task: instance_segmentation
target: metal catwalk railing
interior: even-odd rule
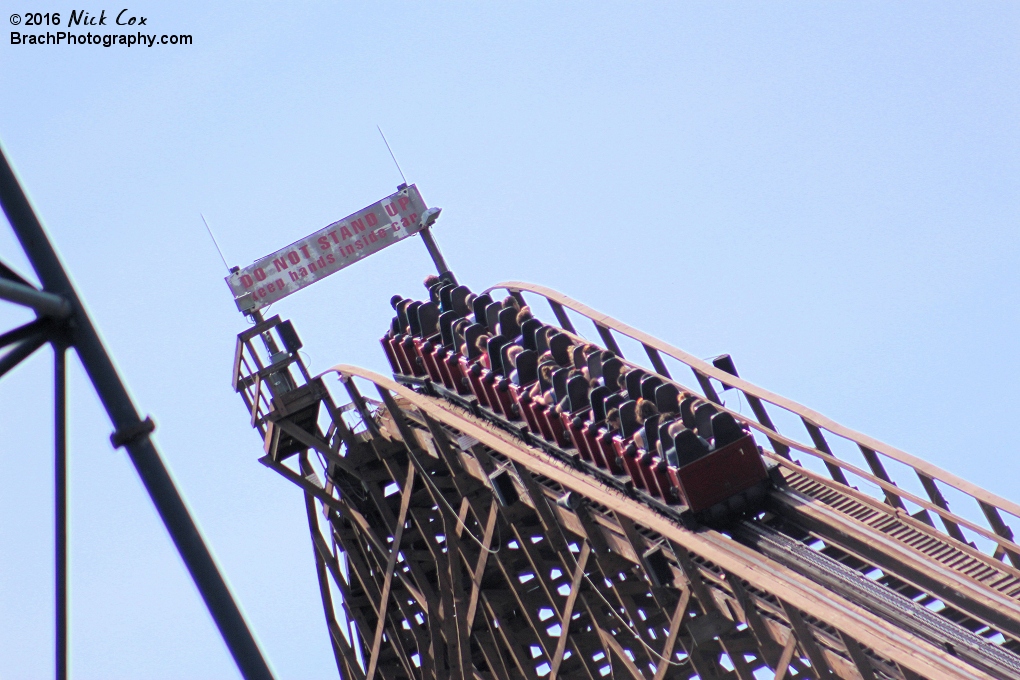
[[[497,284],[486,291],[503,290],[518,295],[525,293],[544,298],[564,331],[577,334],[567,309],[592,322],[604,346],[625,360],[616,336],[622,336],[638,342],[646,353],[652,369],[687,392],[698,393],[725,409],[712,380],[719,382],[724,388],[737,390],[749,404],[755,420],[728,408],[733,415],[758,431],[770,442],[774,453],[771,457],[784,468],[802,470],[790,457],[791,450],[802,453],[821,461],[834,481],[849,486],[855,478],[881,490],[880,499],[891,507],[906,511],[905,501],[940,517],[944,534],[959,542],[976,547],[975,536],[994,545],[993,556],[997,559],[1007,558],[1012,566],[1020,569],[1020,547],[1013,541],[1013,533],[1001,513],[1020,520],[1020,505],[1000,497],[912,455],[841,425],[810,409],[755,385],[710,363],[553,290],[539,285],[510,281]],[[803,424],[811,443],[804,443],[778,431],[766,404],[796,418]],[[974,502],[975,516],[984,518],[984,524],[950,510],[940,485],[950,487]],[[885,464],[891,460],[913,470],[926,498],[914,493],[892,479]],[[826,435],[851,443],[860,454],[866,468],[834,455]],[[662,355],[673,358],[693,371],[698,388],[686,386],[671,376]]]

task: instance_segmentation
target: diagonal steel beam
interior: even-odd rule
[[[3,357],[0,357],[0,378],[26,359],[40,347],[48,341],[47,335],[42,334],[38,334],[24,340],[6,353]]]
[[[6,332],[0,335],[0,348],[4,347],[33,336],[37,334],[46,334],[52,329],[52,325],[50,321],[46,319],[37,319]]]
[[[0,149],[0,203],[23,249],[45,290],[61,297],[70,305],[70,339],[115,429],[116,441],[124,445],[136,469],[241,673],[247,679],[268,679],[274,677],[163,462],[149,437],[151,422],[143,423],[88,315],[5,156]]]

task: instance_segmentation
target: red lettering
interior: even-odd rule
[[[359,250],[363,249],[364,245],[361,239],[360,239],[355,242],[355,247]]]
[[[300,276],[297,272],[291,271],[289,273],[292,280],[292,281],[296,281],[300,280]]]
[[[299,270],[301,276],[304,277],[308,276],[308,272],[305,267],[301,267]]]
[[[269,283],[266,288],[269,293],[271,293],[275,291],[275,283]]]
[[[241,276],[241,281],[242,285],[246,288],[250,288],[253,286],[254,282],[250,275],[245,274]]]
[[[330,264],[334,264],[336,261],[334,256],[332,253],[328,253],[325,257],[326,257],[326,261]]]
[[[364,222],[360,219],[356,219],[351,221],[351,228],[354,233],[359,233],[365,231],[365,227]]]
[[[374,231],[368,233],[367,237],[370,243],[375,243],[378,241],[378,237]]]
[[[307,245],[301,245],[303,246],[299,246],[299,248],[302,252],[306,258],[311,259],[311,256]]]
[[[386,233],[385,229],[379,229],[377,232],[378,238],[381,239],[385,238],[386,234]]]
[[[278,290],[282,292],[284,288],[284,280],[282,279],[277,279],[276,283],[277,289]]]
[[[354,246],[350,245],[347,245],[344,250],[347,255],[353,255],[355,251]]]
[[[329,235],[332,239],[334,243],[338,243],[340,242],[338,238],[337,239],[336,231],[333,231],[329,233]]]
[[[311,262],[308,266],[310,272],[313,273],[316,271],[317,267],[315,262]]]
[[[341,229],[341,236],[342,236],[344,240],[346,240],[352,237],[352,233],[348,230],[346,226],[342,226]]]
[[[284,270],[288,268],[287,262],[285,258],[277,258],[279,259],[274,259],[273,263],[276,267],[276,271],[279,272]]]
[[[298,255],[295,251],[291,251],[286,255],[292,264],[296,265],[300,263],[301,259],[300,255]]]
[[[321,250],[329,250],[331,246],[330,247],[329,241],[327,236],[322,236],[317,239],[317,241]]]
[[[266,290],[264,287],[260,287],[257,291],[256,293],[257,297],[263,298],[267,296]]]
[[[264,281],[267,277],[265,271],[261,268],[256,268],[253,273],[256,280],[259,281]]]
[[[373,227],[377,225],[379,221],[377,216],[373,213],[366,214],[365,221],[369,227]]]
[[[396,216],[399,212],[397,208],[394,204],[391,203],[384,206],[387,214],[391,217]]]
[[[410,200],[406,197],[403,196],[398,198],[398,202],[400,206],[400,210],[404,212],[410,204]]]

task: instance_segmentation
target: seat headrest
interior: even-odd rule
[[[532,350],[537,350],[536,339],[537,330],[544,325],[537,319],[533,318],[525,321],[521,324],[521,333],[523,337],[522,343],[525,349]]]
[[[492,298],[486,293],[475,298],[472,304],[472,309],[475,319],[475,323],[485,323],[485,310],[488,305],[492,303]]]
[[[527,386],[535,382],[538,376],[538,368],[537,364],[538,354],[532,350],[524,350],[516,357],[515,366],[518,373],[518,383],[522,386]]]
[[[627,393],[630,399],[636,400],[642,396],[640,387],[641,381],[647,374],[646,372],[641,369],[632,369],[625,377]]]
[[[552,354],[554,360],[560,366],[570,366],[571,362],[571,358],[568,350],[571,345],[571,339],[565,333],[557,333],[549,338],[549,349]]]
[[[576,413],[590,407],[590,402],[588,397],[589,389],[589,384],[587,379],[581,375],[576,375],[568,380],[567,385],[567,393],[570,413]]]
[[[677,413],[679,410],[679,397],[680,391],[676,386],[669,383],[664,383],[655,388],[654,399],[656,406],[660,413]]]
[[[655,389],[663,384],[662,378],[651,374],[644,377],[641,382],[641,396],[647,400],[654,403],[655,399]]]

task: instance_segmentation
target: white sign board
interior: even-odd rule
[[[415,185],[410,185],[386,198],[314,233],[229,275],[226,279],[239,309],[245,312],[262,308],[421,230],[420,221],[426,207]]]

